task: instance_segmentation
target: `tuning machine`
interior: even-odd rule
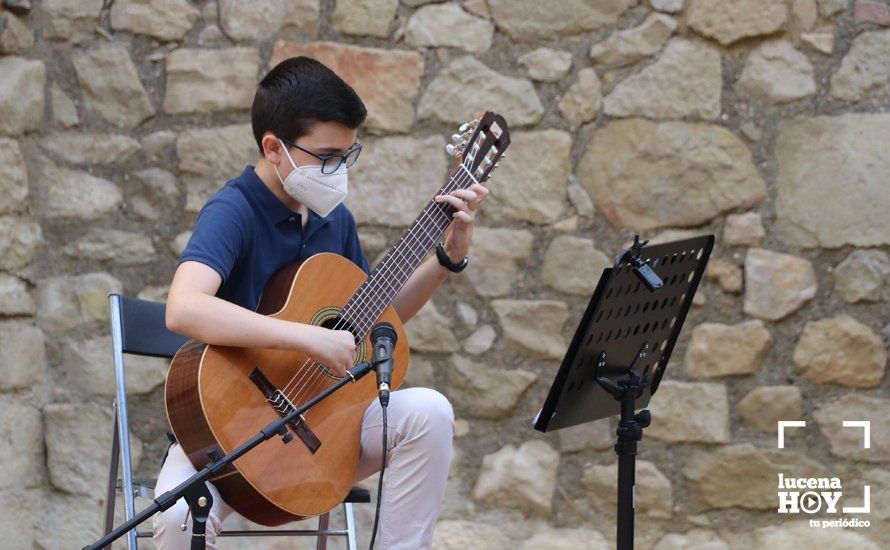
[[[475,119],[470,122],[462,124],[459,128],[459,131],[461,134],[474,131],[478,125],[479,121],[478,119]]]
[[[468,141],[478,125],[478,120],[474,119],[475,120],[462,124],[458,129],[458,133],[452,134],[451,139],[452,143],[446,145],[445,148],[448,155],[455,156],[466,147]]]

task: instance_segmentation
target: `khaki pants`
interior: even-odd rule
[[[428,388],[409,388],[392,392],[388,412],[388,434],[387,467],[385,475],[378,536],[379,549],[430,549],[438,512],[443,498],[451,458],[454,416],[450,403],[442,394]],[[382,411],[376,398],[365,411],[362,424],[360,461],[357,469],[356,482],[366,478],[379,470],[382,450]],[[191,522],[184,532],[180,528],[188,513],[188,506],[181,498],[174,506],[153,518],[154,540],[159,550],[183,550],[190,548]],[[196,471],[180,447],[174,443],[158,477],[156,495],[172,489]],[[214,502],[207,525],[207,550],[216,550],[215,540],[223,521],[233,510],[223,501],[213,485],[208,483]]]

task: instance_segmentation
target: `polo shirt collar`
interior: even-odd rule
[[[247,165],[238,179],[243,182],[242,189],[255,199],[274,225],[287,221],[292,217],[300,216],[299,212],[294,212],[277,197],[265,184],[256,173],[252,165]],[[323,217],[308,208],[309,218],[305,229],[307,236],[333,219],[334,211]]]

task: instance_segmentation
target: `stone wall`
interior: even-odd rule
[[[414,354],[409,383],[437,387],[451,398],[458,418],[455,459],[435,548],[605,548],[613,538],[615,467],[610,421],[546,435],[529,431],[527,421],[538,408],[600,271],[637,231],[657,239],[710,232],[718,236],[715,252],[653,411],[638,463],[638,539],[642,548],[887,547],[890,543],[890,401],[886,376],[890,307],[890,11],[886,2],[859,0],[468,0],[435,3],[428,0],[210,0],[4,0],[0,20],[0,417],[0,525],[4,548],[78,548],[99,533],[113,389],[106,297],[112,291],[161,301],[198,209],[209,194],[256,157],[247,115],[256,80],[280,58],[313,54],[354,84],[370,110],[349,201],[369,257],[378,257],[438,187],[451,166],[441,148],[456,126],[484,108],[504,113],[514,134],[511,152],[494,176],[467,274],[452,278],[409,326]],[[840,475],[855,506],[862,483],[872,486],[871,529],[811,529],[805,519],[776,514],[776,471]],[[134,446],[139,475],[154,475],[164,448],[163,361],[130,361]],[[871,419],[872,448],[864,452],[840,419]],[[787,449],[776,450],[777,419],[805,419],[809,427],[790,433]],[[290,543],[261,541],[222,547],[291,548]],[[365,539],[373,507],[362,506],[360,518]]]

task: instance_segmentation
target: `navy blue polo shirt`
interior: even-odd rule
[[[303,230],[300,214],[291,210],[273,194],[256,174],[252,166],[248,165],[240,176],[230,181],[210,198],[199,213],[193,232],[179,262],[196,261],[209,266],[219,273],[223,281],[215,296],[255,311],[265,286],[273,274],[286,265],[304,260],[317,253],[330,252],[344,256],[370,274],[370,268],[361,248],[354,217],[342,203],[324,218],[310,210],[307,225]]]

